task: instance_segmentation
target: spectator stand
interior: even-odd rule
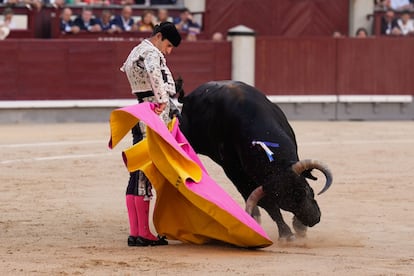
[[[75,34],[62,34],[59,29],[60,23],[60,14],[63,9],[61,8],[56,11],[56,16],[50,21],[51,31],[51,38],[74,39],[72,38],[87,39],[118,40],[129,39],[141,39],[146,38],[151,34],[148,32],[132,32],[112,33],[112,34],[104,32],[82,32]],[[152,10],[156,16],[158,9],[167,9],[171,20],[176,17],[178,17],[180,12],[183,7],[178,6],[152,5],[154,6],[132,5],[134,22],[136,23],[140,20],[142,12],[145,10]],[[111,5],[107,6],[91,6],[95,17],[100,17],[103,10],[109,10],[114,15],[120,14],[123,6],[119,5]],[[81,13],[84,6],[74,5],[66,5],[71,8],[73,13],[73,18],[74,18]],[[198,13],[192,13],[200,19],[202,26],[204,13],[200,12]],[[202,39],[205,36],[201,32],[198,37]]]
[[[61,34],[60,30],[60,15],[63,8],[49,4],[45,4],[40,11],[25,5],[12,5],[14,16],[18,29],[12,30],[7,38],[61,38],[68,39],[72,38],[87,39],[109,39],[120,40],[134,38],[146,38],[150,34],[143,32],[129,32],[113,34],[109,34],[104,32],[94,33],[84,32],[74,35],[69,35]],[[160,9],[167,9],[171,20],[175,17],[178,17],[180,12],[183,8],[183,6],[176,4],[174,5],[132,5],[134,21],[137,22],[144,10],[151,10],[155,13]],[[104,5],[87,5],[92,8],[95,16],[99,17],[103,10],[109,10],[114,14],[120,14],[123,5],[111,5],[105,6]],[[75,17],[80,14],[82,10],[86,5],[66,5],[71,8]],[[203,27],[204,23],[204,12],[193,13]],[[0,4],[0,17],[5,9],[11,5]],[[206,38],[202,31],[198,36],[201,39]]]
[[[10,6],[11,5],[0,4],[0,22],[3,18],[3,13],[6,8],[12,8],[14,13],[13,17],[13,21],[15,25],[16,29],[12,29],[9,34],[8,38],[35,38],[35,27],[37,11],[23,4],[16,5]]]
[[[367,16],[367,20],[371,19],[373,17],[374,20],[373,25],[373,35],[377,36],[381,36],[381,20],[382,18],[385,14],[387,10],[386,8],[380,7],[375,7],[374,9],[374,13],[372,14],[368,14]],[[399,18],[404,11],[402,10],[397,10],[399,11],[394,11],[396,19],[397,18]],[[408,12],[409,10],[412,19],[414,19],[414,9],[409,9]],[[408,35],[411,36],[413,35]]]

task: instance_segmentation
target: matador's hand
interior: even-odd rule
[[[159,115],[163,112],[166,107],[166,103],[160,103],[156,105],[154,109],[155,113],[158,115]]]

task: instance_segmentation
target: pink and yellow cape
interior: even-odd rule
[[[203,244],[216,240],[242,247],[268,247],[272,242],[260,225],[239,206],[208,174],[200,160],[178,127],[178,121],[174,119],[168,128],[153,111],[153,104],[143,103],[122,108],[112,111],[110,118],[111,137],[109,143],[110,148],[115,147],[130,130],[135,125],[141,120],[147,125],[147,138],[123,152],[123,158],[127,168],[130,172],[142,169],[156,190],[156,200],[153,218],[154,225],[158,233],[165,236],[169,239],[198,244]]]

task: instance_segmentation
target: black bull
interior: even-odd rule
[[[313,226],[319,222],[321,214],[319,207],[314,198],[314,192],[307,182],[306,178],[317,180],[311,174],[311,169],[317,169],[323,172],[326,178],[326,184],[321,193],[327,190],[332,182],[332,176],[328,168],[320,162],[313,160],[305,160],[299,161],[295,135],[283,112],[278,106],[267,99],[264,94],[253,87],[241,82],[227,81],[205,83],[179,101],[183,103],[180,121],[180,128],[185,135],[196,152],[207,156],[220,165],[246,201],[246,211],[253,216],[260,216],[257,205],[265,209],[278,226],[279,238],[286,239],[291,239],[295,237],[290,228],[283,220],[280,209],[294,213],[293,226],[298,236],[305,236],[307,226]]]

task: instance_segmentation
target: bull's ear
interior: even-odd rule
[[[179,76],[175,81],[176,94],[178,97],[178,101],[181,102],[185,94],[183,87],[183,80],[181,76]]]
[[[176,92],[179,93],[181,89],[182,91],[183,87],[183,80],[181,76],[178,77],[178,78],[174,80],[176,89]]]
[[[305,170],[302,174],[304,177],[315,181],[317,180],[317,177],[313,176],[311,173],[312,169],[308,170]]]

